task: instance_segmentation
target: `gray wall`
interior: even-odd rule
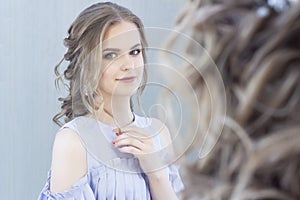
[[[1,97],[0,101],[1,111],[0,123],[1,135],[0,195],[0,199],[8,200],[13,199],[36,199],[46,180],[46,176],[51,164],[51,150],[54,137],[58,127],[51,120],[53,115],[59,111],[58,96],[54,86],[55,77],[53,71],[54,66],[62,57],[66,50],[62,43],[64,38],[71,23],[81,10],[95,1],[73,0],[56,1],[35,0],[29,1],[23,0],[1,0],[0,5],[0,23],[1,27],[0,36],[0,87]],[[146,27],[153,26],[170,28],[174,26],[175,17],[184,3],[183,0],[122,0],[114,1],[129,8],[142,18]]]

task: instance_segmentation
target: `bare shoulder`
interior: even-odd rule
[[[51,175],[50,188],[51,192],[55,193],[62,192],[66,190],[71,188],[77,181],[85,175],[87,171],[86,150],[78,134],[73,130],[68,128],[64,128],[57,133],[54,141],[52,153]]]
[[[172,142],[171,137],[169,130],[165,124],[158,119],[156,118],[150,118],[152,119],[152,123],[156,128],[157,129],[159,130],[161,141],[162,139],[163,145],[163,146],[167,146],[168,145]]]

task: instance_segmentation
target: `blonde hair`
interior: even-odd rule
[[[63,124],[58,120],[65,116],[64,122],[67,122],[78,116],[92,114],[97,106],[95,99],[101,95],[97,88],[101,73],[100,63],[102,62],[101,53],[101,43],[105,33],[109,27],[122,21],[132,22],[136,25],[140,33],[144,63],[146,63],[145,48],[147,47],[147,43],[144,31],[144,27],[140,19],[128,9],[111,2],[106,2],[104,3],[98,3],[94,4],[82,11],[69,28],[68,33],[68,37],[64,39],[64,44],[68,49],[63,59],[55,68],[55,73],[57,76],[56,83],[56,87],[59,88],[59,82],[64,83],[64,79],[69,81],[68,88],[69,94],[64,98],[60,98],[57,100],[62,101],[61,111],[53,117],[53,121],[60,126]],[[138,97],[140,96],[145,86],[147,79],[147,72],[144,68],[143,80],[141,85],[138,90]],[[60,74],[58,69],[64,59],[69,62],[69,63],[63,74]],[[132,108],[132,100],[131,102],[131,110]]]
[[[178,18],[177,32],[191,30],[191,35],[204,47],[216,64],[224,81],[226,88],[226,97],[227,114],[218,119],[225,118],[225,124],[222,134],[219,138],[216,132],[206,133],[212,119],[222,106],[215,104],[219,99],[211,100],[210,92],[204,80],[217,78],[209,71],[214,65],[202,49],[196,49],[191,42],[186,50],[187,56],[195,58],[199,63],[203,75],[199,74],[191,64],[181,67],[185,70],[181,73],[193,84],[193,88],[198,98],[200,114],[195,116],[199,116],[199,136],[187,153],[184,177],[186,188],[183,195],[184,199],[228,199],[232,200],[261,199],[300,199],[300,124],[299,112],[300,108],[300,11],[300,1],[279,11],[266,1],[204,0],[189,1]],[[208,141],[213,141],[218,139],[212,151],[205,157],[201,159],[195,158],[193,161],[193,156],[203,144],[204,139]],[[164,49],[170,49],[177,42],[177,38],[171,36],[168,45]],[[209,86],[218,88],[217,84]],[[174,82],[175,87],[181,87]],[[213,106],[217,108],[214,113]],[[194,125],[189,123],[190,128]]]

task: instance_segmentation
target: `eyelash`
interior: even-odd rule
[[[116,53],[108,53],[104,55],[103,58],[106,59],[110,60],[111,59],[115,59],[113,58],[117,57]],[[115,55],[114,56],[114,57],[111,56]]]
[[[131,55],[136,55],[140,54],[141,50],[142,49],[135,49],[131,51],[130,54]],[[132,53],[136,51],[137,51],[137,53]]]
[[[117,54],[115,53],[108,53],[104,55],[103,58],[106,59],[110,59],[108,60],[113,59],[117,57]],[[135,56],[139,55],[141,53],[141,49],[135,49],[129,52],[130,55]],[[115,57],[112,57],[113,56]]]

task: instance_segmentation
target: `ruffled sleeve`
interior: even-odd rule
[[[181,197],[181,192],[183,191],[184,187],[184,185],[181,178],[179,174],[179,167],[180,166],[172,164],[174,165],[169,165],[168,169],[169,171],[169,179],[171,183],[174,190],[174,191],[178,197]]]
[[[49,171],[47,181],[38,198],[38,200],[88,200],[95,200],[94,192],[91,188],[88,183],[88,179],[87,175],[82,178],[75,183],[72,187],[72,188],[63,192],[55,194],[51,193],[50,188],[50,183],[51,171]]]

